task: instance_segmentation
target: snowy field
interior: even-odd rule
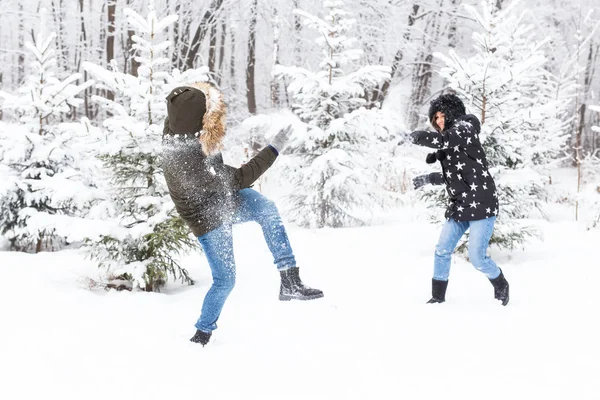
[[[198,283],[192,287],[171,284],[163,294],[95,291],[87,289],[87,277],[95,277],[97,269],[76,250],[36,255],[0,252],[0,269],[5,284],[0,294],[3,327],[0,331],[1,376],[0,399],[181,399],[188,398],[243,399],[600,399],[600,327],[598,316],[600,271],[597,251],[600,230],[586,231],[583,226],[567,220],[552,223],[537,221],[544,240],[535,240],[526,251],[506,252],[492,249],[492,254],[511,283],[511,303],[505,308],[494,300],[492,285],[463,258],[455,256],[446,303],[428,306],[433,249],[440,228],[414,217],[409,208],[384,224],[366,228],[312,231],[292,228],[289,233],[306,282],[325,291],[325,298],[306,303],[277,301],[278,277],[258,226],[248,224],[236,227],[236,254],[239,278],[210,344],[205,348],[189,342],[210,277],[205,258],[195,253],[183,261]]]
[[[238,280],[208,347],[189,342],[211,276],[203,255],[191,254],[182,261],[197,282],[194,287],[171,283],[163,293],[121,292],[90,289],[89,279],[98,277],[98,269],[77,250],[36,254],[0,252],[2,327],[0,331],[0,399],[168,399],[199,398],[226,399],[562,399],[600,399],[600,323],[598,317],[600,271],[597,250],[600,239],[600,229],[586,230],[584,224],[573,222],[571,206],[555,205],[546,207],[550,221],[531,221],[542,234],[525,249],[512,252],[491,248],[491,254],[504,271],[511,286],[511,303],[504,308],[494,299],[492,285],[461,256],[455,256],[445,304],[425,305],[430,296],[433,251],[440,228],[429,223],[420,204],[399,209],[372,227],[313,231],[290,227],[289,233],[305,283],[324,290],[325,298],[304,303],[278,301],[279,279],[258,225],[246,224],[235,227]],[[557,197],[574,176],[572,171],[558,171]]]

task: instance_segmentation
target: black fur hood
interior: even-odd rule
[[[453,94],[444,94],[431,101],[428,115],[430,123],[437,129],[437,127],[434,121],[434,117],[437,112],[441,112],[445,114],[445,130],[451,127],[459,117],[465,116],[466,112],[465,106],[459,97]]]

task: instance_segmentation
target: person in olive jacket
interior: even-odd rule
[[[465,232],[469,230],[468,258],[476,269],[484,273],[493,285],[495,298],[501,301],[503,306],[509,303],[509,285],[501,270],[487,254],[487,250],[499,209],[495,183],[489,172],[487,159],[479,139],[480,123],[476,116],[466,114],[465,107],[460,98],[453,94],[444,94],[432,101],[429,110],[429,119],[436,132],[417,131],[410,134],[413,143],[440,150],[428,155],[426,161],[431,164],[440,161],[442,172],[418,176],[413,180],[416,188],[429,184],[445,184],[449,199],[449,203],[445,215],[447,221],[444,225],[435,252],[432,285],[432,297],[427,303],[441,303],[445,301],[452,255],[458,242]]]
[[[276,135],[267,146],[241,168],[237,168],[224,164],[221,152],[223,139],[225,135],[225,105],[220,91],[210,83],[203,82],[175,88],[167,97],[168,116],[164,122],[163,143],[163,170],[170,195],[179,214],[200,242],[212,272],[213,282],[204,299],[201,314],[195,325],[197,333],[189,340],[204,345],[209,341],[225,302],[235,284],[236,268],[233,249],[232,224],[255,220],[259,223],[281,278],[279,300],[308,300],[323,297],[322,291],[308,287],[302,283],[294,255],[278,211],[274,203],[250,187],[273,163],[284,146],[291,133],[291,127],[287,127]]]

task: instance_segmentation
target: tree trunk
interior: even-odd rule
[[[225,46],[227,35],[227,25],[225,19],[222,19],[220,26],[221,33],[219,46],[218,49],[218,65],[217,67],[218,73],[216,76],[218,86],[221,85],[223,78],[226,74],[224,70]]]
[[[183,23],[183,18],[180,12],[181,7],[180,2],[176,2],[175,7],[175,14],[179,16],[178,20],[173,24],[173,35],[172,39],[173,43],[172,62],[172,66],[175,68],[180,69],[183,67],[180,48],[181,34],[180,30]]]
[[[106,47],[106,57],[107,65],[109,65],[114,58],[114,42],[115,22],[116,0],[108,2],[107,7],[107,24]],[[111,91],[107,91],[106,98],[110,100],[114,100],[114,93]]]
[[[250,114],[256,114],[257,109],[255,87],[255,69],[256,55],[255,51],[256,39],[257,11],[257,0],[252,0],[251,4],[250,13],[249,38],[248,41],[248,53],[246,73],[246,87],[248,110]]]
[[[581,126],[585,126],[585,120],[586,104],[588,103],[592,81],[593,76],[594,64],[594,42],[590,39],[588,54],[585,72],[584,76],[583,95],[582,109],[581,122]],[[593,142],[592,137],[588,137],[582,135],[581,142],[580,144],[584,150],[591,150],[592,147],[589,142]]]
[[[236,51],[236,46],[235,33],[231,27],[230,29],[230,39],[231,37],[230,44],[230,62],[229,66],[230,76],[230,82],[231,89],[234,93],[237,87],[236,80],[236,57],[235,59]]]
[[[63,9],[64,7],[63,0],[59,0],[56,4],[54,0],[51,1],[53,19],[56,27],[56,45],[59,55],[56,57],[58,70],[62,73],[69,72],[68,60],[69,58],[68,49],[66,45],[66,35],[64,25],[64,19],[67,14]]]
[[[273,58],[272,71],[274,71],[276,66],[279,64],[279,50],[280,28],[280,23],[277,10],[277,4],[273,4],[273,30],[274,28],[273,37]],[[273,73],[271,75],[271,103],[272,107],[277,107],[279,104],[279,83],[277,79]]]
[[[456,15],[457,11],[457,4],[458,0],[451,0],[452,7],[451,11],[452,15],[450,19],[448,31],[448,46],[454,50],[457,46],[458,39],[457,34],[457,19]]]
[[[295,14],[293,15],[294,35],[294,65],[298,66],[302,66],[301,41],[302,28],[301,19],[299,15]],[[293,8],[298,10],[299,6],[299,0],[293,0]]]
[[[24,17],[24,12],[23,3],[19,1],[18,6],[19,23],[18,26],[18,66],[17,73],[18,85],[22,85],[25,75],[25,41],[24,37],[25,31],[24,24],[25,26]]]
[[[209,70],[212,74],[216,82],[216,78],[219,73],[217,70],[217,38],[218,24],[214,15],[211,21],[209,40],[209,51],[208,64]],[[214,7],[215,10],[219,10],[222,6],[223,0],[216,0]]]
[[[88,47],[87,34],[84,16],[84,0],[79,0],[78,4],[79,8],[80,20],[80,30],[78,52],[77,50],[75,63],[76,65],[77,71],[81,71],[81,63],[87,56],[87,45]],[[86,88],[83,94],[84,110],[85,116],[89,119],[91,118],[90,111],[89,107],[90,105],[89,101],[91,96],[91,92],[90,88]],[[84,82],[87,81],[88,76],[86,71],[84,69],[83,74]]]
[[[444,0],[440,0],[439,4],[437,8],[439,11],[431,15],[424,30],[423,47],[419,52],[415,61],[415,65],[412,76],[412,86],[407,117],[409,129],[415,129],[419,123],[419,112],[421,108],[430,94],[431,89],[432,67],[433,58],[432,51],[433,44],[437,43],[440,35],[441,17]],[[427,31],[433,31],[433,35],[429,35]]]
[[[135,30],[130,26],[128,26],[127,31],[127,36],[125,56],[125,61],[126,69],[129,63],[129,73],[137,78],[138,75],[138,71],[140,64],[136,59],[136,52],[133,47],[133,37],[135,34]],[[131,7],[135,0],[127,0],[127,6]]]
[[[386,98],[390,88],[392,80],[397,76],[402,77],[404,69],[402,63],[404,56],[404,48],[410,39],[411,30],[415,22],[416,17],[420,7],[418,4],[414,4],[412,12],[408,17],[408,23],[403,35],[403,43],[401,48],[397,50],[391,68],[391,77],[383,83],[379,94],[378,101],[382,102]]]
[[[189,48],[185,57],[185,69],[193,69],[195,60],[200,50],[200,47],[209,29],[213,26],[215,18],[215,14],[222,3],[222,1],[212,2],[211,7],[206,11],[191,41]]]
[[[430,93],[431,78],[432,72],[432,67],[431,63],[433,58],[432,55],[431,50],[429,47],[419,52],[412,78],[412,91],[410,97],[408,113],[408,125],[411,130],[416,128],[419,123],[419,111],[421,107]]]

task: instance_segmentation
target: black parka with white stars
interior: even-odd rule
[[[451,218],[457,221],[471,221],[484,219],[497,215],[499,209],[495,183],[488,170],[488,163],[482,146],[479,139],[480,123],[476,116],[470,114],[459,116],[441,132],[416,131],[411,134],[414,143],[420,145],[443,150],[443,157],[439,157],[442,168],[441,178],[445,184],[449,199],[449,204],[445,214],[446,220]]]

